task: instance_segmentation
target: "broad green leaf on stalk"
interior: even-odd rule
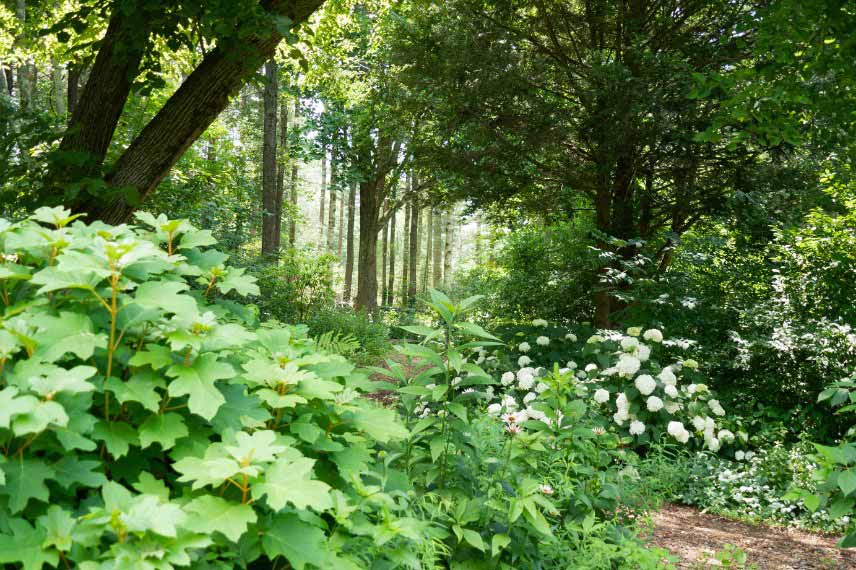
[[[844,495],[847,496],[851,495],[856,489],[856,470],[844,470],[846,471],[839,472],[837,480],[839,487]]]
[[[276,409],[292,408],[300,404],[307,403],[307,399],[301,396],[294,394],[281,394],[277,391],[269,388],[264,388],[253,393],[270,407]]]
[[[49,502],[49,488],[44,484],[46,480],[54,478],[54,470],[41,460],[25,458],[23,459],[13,458],[6,463],[1,465],[6,477],[6,484],[0,491],[9,497],[8,504],[11,513],[17,513],[23,511],[32,499],[44,502]]]
[[[92,383],[85,381],[98,373],[96,368],[89,366],[77,366],[68,370],[56,367],[52,367],[45,376],[30,377],[29,382],[32,390],[44,397],[51,397],[55,394],[61,392],[73,394],[77,393],[94,391],[95,387]]]
[[[257,279],[253,276],[245,274],[246,269],[242,268],[231,267],[228,271],[225,277],[215,283],[216,288],[220,290],[221,293],[226,294],[233,290],[240,296],[259,295],[260,291],[256,283]]]
[[[322,433],[322,429],[310,421],[298,421],[291,423],[290,428],[291,433],[295,434],[302,440],[313,445],[316,442]]]
[[[229,429],[235,431],[239,431],[245,428],[251,428],[258,427],[271,418],[270,414],[256,395],[248,395],[246,386],[235,384],[226,384],[221,390],[225,399],[225,403],[221,405],[211,423],[215,430],[222,433]]]
[[[296,514],[286,513],[275,515],[270,525],[263,534],[262,543],[265,553],[272,559],[283,555],[296,570],[303,570],[308,564],[320,568],[325,568],[325,563],[328,558],[328,548],[325,534],[321,529],[301,520]]]
[[[127,382],[114,377],[109,378],[105,383],[105,387],[113,393],[118,401],[122,404],[129,402],[136,402],[149,411],[158,412],[162,396],[158,389],[162,390],[167,386],[160,374],[149,370],[134,373]]]
[[[178,249],[190,249],[214,245],[218,242],[213,236],[211,230],[203,229],[205,230],[195,230],[189,231],[183,234],[179,243]]]
[[[168,502],[170,498],[170,490],[162,480],[156,478],[148,472],[142,472],[139,477],[138,481],[133,485],[134,489],[143,494],[158,496],[162,502]]]
[[[87,360],[93,356],[95,348],[107,348],[107,335],[103,333],[94,333],[91,319],[86,315],[78,313],[63,311],[56,317],[45,314],[35,315],[30,322],[39,329],[33,337],[39,345],[33,356],[47,362],[54,362],[70,352],[82,360]]]
[[[166,451],[172,448],[177,440],[189,435],[189,432],[182,416],[175,413],[168,413],[164,414],[153,414],[139,426],[139,438],[141,447],[144,449],[155,443],[160,444],[162,450]]]
[[[0,534],[0,563],[7,564],[22,563],[22,570],[41,570],[45,564],[55,568],[59,562],[59,556],[57,551],[53,549],[45,549],[43,545],[48,536],[45,528],[31,526],[29,522],[19,518],[8,520],[8,525],[12,535]]]
[[[358,429],[380,442],[385,443],[391,440],[404,439],[409,435],[406,427],[399,420],[394,410],[389,409],[365,403],[358,407],[353,408],[349,414],[351,423]]]
[[[256,522],[257,516],[252,506],[228,501],[222,498],[208,495],[204,495],[193,500],[185,506],[185,511],[190,514],[187,520],[187,526],[198,532],[206,533],[219,532],[233,542],[237,542],[243,534],[247,531],[248,525]]]
[[[474,295],[463,300],[459,303],[458,307],[460,311],[465,311],[473,307],[486,297],[483,295]]]
[[[467,412],[466,407],[461,404],[454,402],[450,402],[447,406],[448,410],[465,422],[468,422],[467,416]]]
[[[206,457],[202,458],[194,457],[186,457],[174,463],[172,468],[183,475],[177,481],[184,482],[192,482],[192,489],[196,490],[205,486],[218,486],[241,470],[241,466],[233,459],[206,453]]]
[[[240,325],[233,323],[228,323],[221,325],[215,326],[211,332],[205,337],[203,344],[203,349],[209,351],[216,351],[243,346],[256,339],[256,335]]]
[[[37,209],[31,214],[30,218],[36,221],[56,226],[58,229],[66,226],[76,219],[79,218],[85,214],[72,214],[71,210],[61,206],[53,207],[48,207],[44,206]]]
[[[841,465],[847,465],[856,462],[856,446],[845,444],[836,447],[826,446],[819,444],[814,444],[814,446],[820,454],[828,460]]]
[[[225,398],[215,384],[219,380],[228,379],[235,376],[235,372],[231,365],[224,362],[220,362],[215,354],[207,353],[197,357],[189,367],[181,364],[172,365],[165,374],[175,379],[168,386],[168,393],[173,397],[188,396],[188,407],[191,412],[209,420],[215,416],[220,406],[225,402]]]
[[[172,313],[186,319],[193,319],[198,313],[197,302],[191,295],[182,294],[190,288],[184,281],[151,281],[140,284],[136,291],[135,302],[145,308],[158,309],[168,313]]]
[[[290,448],[277,442],[278,434],[271,430],[260,430],[249,434],[245,432],[239,432],[235,435],[233,445],[224,445],[224,450],[233,458],[241,463],[262,463],[275,461],[276,457]]]
[[[333,378],[348,377],[354,370],[355,366],[345,358],[339,355],[316,355],[314,363],[305,357],[298,360],[304,369],[316,375],[321,378]]]
[[[367,472],[372,461],[372,454],[366,446],[354,443],[344,449],[332,454],[332,458],[343,478],[347,480],[353,475],[358,475],[362,473]]]
[[[289,362],[282,366],[269,358],[261,357],[255,357],[242,364],[244,371],[242,375],[243,379],[257,385],[275,387],[281,385],[290,385],[297,384],[307,373],[299,370],[299,366],[294,362]]]
[[[54,548],[60,551],[67,552],[70,550],[73,542],[72,533],[76,523],[75,518],[67,511],[56,505],[51,505],[46,514],[39,517],[38,520],[39,525],[46,530],[47,535],[42,545],[43,548]]]
[[[836,546],[840,548],[852,548],[856,547],[856,531],[849,533],[840,539]]]
[[[51,477],[62,487],[68,489],[72,489],[76,486],[95,488],[99,487],[106,483],[107,479],[101,471],[101,462],[97,460],[82,460],[76,455],[70,454],[64,456],[61,460],[52,465],[53,473]]]
[[[418,359],[424,359],[430,363],[442,368],[444,367],[444,363],[440,356],[433,350],[427,347],[414,344],[409,343],[397,346],[396,349],[403,354]]]
[[[0,282],[5,281],[20,281],[29,280],[31,277],[31,268],[14,263],[7,263],[0,266]]]
[[[460,352],[451,347],[447,352],[447,356],[450,367],[456,371],[461,371],[463,364],[463,358]]]
[[[485,553],[486,547],[483,540],[480,534],[474,530],[468,529],[463,529],[463,535],[464,541],[480,551]]]
[[[171,350],[167,347],[160,345],[152,344],[148,344],[144,350],[138,352],[132,356],[128,363],[130,366],[139,367],[148,365],[154,370],[159,370],[174,363]]]
[[[833,501],[829,508],[829,514],[833,519],[837,519],[843,516],[852,514],[854,505],[856,505],[856,500],[852,497],[839,497],[834,501]]]
[[[336,381],[322,379],[315,377],[310,377],[302,380],[294,391],[297,394],[305,397],[309,399],[332,400],[336,399],[336,394],[343,391],[344,387]]]
[[[133,499],[130,509],[122,515],[122,521],[130,532],[151,532],[168,537],[177,537],[177,528],[183,524],[187,516],[178,505],[170,503],[163,503],[157,495],[139,495]]]
[[[36,408],[38,401],[34,396],[28,395],[20,395],[19,389],[14,386],[7,386],[0,391],[0,428],[9,428],[13,417],[30,413]]]
[[[34,274],[31,283],[41,286],[36,293],[40,295],[50,292],[66,289],[79,289],[89,291],[94,293],[97,285],[103,281],[103,277],[90,272],[64,272],[53,266],[49,266]]]
[[[429,445],[431,456],[433,462],[437,462],[439,458],[443,455],[446,449],[447,443],[446,439],[441,435],[437,435],[430,440]]]
[[[12,430],[16,436],[20,436],[42,432],[50,425],[62,427],[66,426],[69,421],[69,417],[62,405],[54,401],[51,400],[47,401],[37,401],[34,405],[31,411],[20,415],[16,415],[12,421]]]
[[[460,322],[455,324],[455,327],[465,333],[476,337],[486,339],[492,341],[503,342],[499,338],[493,335],[477,324],[469,322]]]
[[[124,422],[116,421],[102,421],[97,422],[92,433],[92,438],[96,440],[103,441],[107,450],[114,458],[118,459],[127,454],[131,446],[139,446],[138,432],[130,425]]]
[[[332,503],[330,495],[331,488],[324,482],[312,479],[312,471],[315,461],[309,458],[299,456],[295,457],[281,457],[271,466],[265,470],[263,481],[253,486],[253,498],[257,500],[266,495],[268,505],[277,512],[290,503],[299,509],[304,510],[310,507],[320,512],[332,508]]]
[[[444,334],[442,329],[436,329],[421,325],[411,325],[409,326],[399,326],[399,328],[417,336],[425,337],[422,342],[430,340]]]

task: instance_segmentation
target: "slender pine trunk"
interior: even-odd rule
[[[411,308],[415,306],[415,302],[417,290],[417,279],[419,255],[419,208],[416,199],[413,197],[410,205],[411,213],[409,231],[408,281],[407,296],[407,305]]]
[[[388,262],[389,266],[388,273],[387,296],[386,304],[391,307],[394,303],[395,295],[395,268],[396,246],[396,209],[392,209],[389,225],[389,243]]]
[[[443,213],[438,209],[433,215],[433,243],[432,248],[433,252],[432,285],[433,288],[439,288],[442,283],[442,263],[443,245],[442,241],[443,237]]]
[[[325,226],[326,204],[327,167],[327,154],[326,145],[322,145],[321,172],[320,202],[319,219],[319,237],[318,244],[319,250],[323,250],[325,239]]]
[[[351,182],[348,201],[348,212],[345,265],[345,276],[343,298],[344,303],[350,303],[352,298],[352,287],[354,263],[354,237],[355,215],[356,198],[357,190],[356,182]]]
[[[387,270],[388,250],[389,240],[388,242],[389,228],[389,223],[387,222],[382,226],[381,255],[381,277],[380,281],[381,287],[381,304],[385,306],[387,303],[388,294],[387,289]]]
[[[328,253],[334,251],[334,246],[336,237],[335,234],[336,229],[335,225],[337,214],[336,210],[337,206],[337,192],[339,187],[340,163],[337,141],[334,139],[333,145],[331,151],[330,168],[329,211],[327,221],[327,235],[326,244]]]
[[[277,186],[277,198],[276,207],[278,214],[276,218],[277,226],[276,230],[277,242],[277,250],[281,251],[281,244],[283,208],[282,209],[285,189],[285,179],[289,164],[288,147],[287,143],[289,114],[287,97],[282,97],[280,103],[280,127],[279,150],[277,177],[276,188]],[[289,226],[289,244],[293,246],[293,238],[291,232],[291,226]]]
[[[453,220],[454,206],[446,213],[445,220],[445,244],[443,260],[443,286],[447,291],[451,286],[452,260],[454,237],[454,224]]]
[[[264,64],[265,80],[263,99],[263,138],[262,161],[262,254],[271,257],[276,257],[278,253],[277,219],[279,215],[277,208],[277,96],[278,89],[277,80],[278,71],[276,62],[271,58]]]

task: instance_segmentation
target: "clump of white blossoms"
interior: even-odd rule
[[[598,403],[602,404],[610,400],[610,392],[602,388],[600,388],[595,391],[593,399]]]
[[[535,319],[532,321],[532,325],[538,327],[546,327],[548,326],[548,322],[546,320],[542,319]]]
[[[572,333],[567,333],[564,338],[569,341],[571,342],[575,342],[578,340],[576,335],[575,335]]]
[[[663,340],[663,336],[662,332],[657,329],[650,329],[645,331],[643,335],[643,339],[650,342],[661,343]]]
[[[518,346],[518,351],[521,352],[525,353],[530,351],[531,349],[531,345],[527,342],[523,341],[525,342],[521,342]]]
[[[647,396],[653,393],[657,386],[657,384],[653,377],[647,374],[643,374],[636,377],[634,383],[638,391],[643,395]]]
[[[537,337],[536,342],[537,345],[542,346],[546,346],[550,344],[550,339],[546,336],[541,336]]]
[[[526,366],[532,362],[532,361],[528,356],[524,355],[523,355],[519,357],[517,362],[519,367],[520,366],[522,367]]]
[[[677,421],[670,421],[667,427],[667,432],[677,440],[682,443],[686,443],[689,439],[690,435],[682,423]]]

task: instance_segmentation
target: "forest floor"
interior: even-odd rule
[[[683,570],[709,568],[723,565],[713,559],[716,552],[722,550],[727,543],[741,548],[747,555],[746,568],[756,568],[760,570],[809,570],[856,569],[856,553],[835,548],[836,538],[794,529],[774,528],[761,525],[754,525],[700,512],[695,508],[665,503],[661,510],[653,515],[653,529],[649,538],[652,544],[670,551],[679,559],[677,567]]]

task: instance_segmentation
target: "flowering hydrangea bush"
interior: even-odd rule
[[[540,333],[535,339],[535,348],[565,343],[576,352],[575,359],[561,364],[550,362],[546,351],[538,352],[527,340],[517,343],[516,370],[497,371],[502,388],[488,407],[488,412],[515,423],[531,420],[549,421],[536,405],[540,395],[550,387],[544,380],[556,366],[566,381],[572,383],[581,396],[589,399],[594,412],[602,418],[602,428],[617,430],[620,434],[633,437],[638,444],[645,444],[664,435],[684,444],[693,442],[714,452],[735,440],[735,434],[721,424],[726,411],[702,380],[698,361],[679,356],[693,342],[682,339],[667,339],[660,330],[631,327],[624,333],[616,331],[601,331],[590,336],[582,346],[577,345],[577,336],[571,332],[555,339]],[[515,363],[515,354],[511,353],[508,360]],[[668,356],[674,351],[679,352],[677,357]]]

